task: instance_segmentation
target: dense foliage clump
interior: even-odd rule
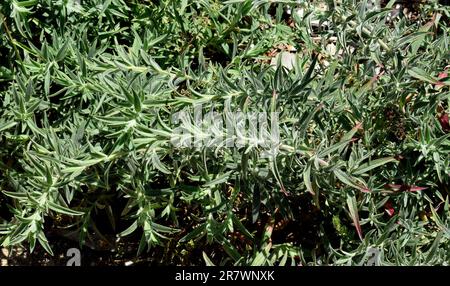
[[[362,265],[375,253],[377,265],[447,264],[450,260],[449,178],[450,174],[450,87],[449,7],[430,0],[405,9],[396,8],[394,1],[378,6],[367,0],[318,1],[114,0],[4,0],[0,5],[0,240],[3,248],[22,244],[52,253],[52,233],[75,234],[81,245],[113,236],[106,247],[113,247],[117,239],[138,241],[137,255],[150,251],[158,264],[272,265]],[[236,122],[236,114],[264,114],[268,122],[255,133],[246,132],[254,123],[252,117]],[[218,116],[198,122],[195,114],[200,109],[203,115],[213,111]],[[240,143],[234,146],[213,138],[236,138]],[[218,121],[232,129],[214,125]]]

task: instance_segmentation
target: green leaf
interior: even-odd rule
[[[450,237],[450,227],[442,221],[434,208],[430,203],[430,207],[432,214],[432,218],[441,231],[443,231],[447,237]]]
[[[165,174],[171,174],[172,172],[168,170],[166,166],[161,162],[158,155],[157,155],[156,152],[152,153],[151,158],[153,166],[160,171]]]
[[[37,237],[38,241],[40,244],[46,251],[48,253],[52,256],[54,255],[54,254],[45,235],[43,231],[42,231],[38,233]]]
[[[311,165],[312,164],[308,163],[304,172],[303,173],[303,179],[306,187],[309,192],[313,195],[315,195],[315,192],[312,186],[311,179]]]
[[[24,200],[28,199],[28,197],[27,193],[18,192],[14,192],[2,190],[1,192],[10,197],[13,198],[20,200]]]
[[[361,240],[363,240],[362,230],[361,227],[359,219],[357,203],[356,202],[355,196],[348,194],[347,195],[347,206],[350,213],[350,216],[352,220],[358,235]]]
[[[215,266],[215,265],[210,259],[204,251],[203,250],[202,255],[204,260],[206,264],[206,266]]]
[[[409,68],[408,72],[411,76],[421,81],[427,82],[432,84],[436,84],[439,83],[439,80],[433,77],[423,70],[417,67],[414,67],[410,69]]]
[[[237,250],[228,240],[224,239],[223,242],[222,246],[223,246],[226,252],[234,261],[238,261],[241,257],[241,256]]]
[[[213,180],[210,181],[204,184],[205,187],[210,187],[221,184],[227,182],[228,179],[232,173],[232,171],[229,171],[219,176]]]
[[[8,123],[4,123],[0,124],[0,132],[1,132],[8,129],[13,127],[17,125],[17,122],[6,122]]]
[[[201,237],[206,234],[206,229],[207,223],[204,223],[199,226],[198,226],[193,230],[186,235],[180,239],[180,242],[185,242],[197,239]]]
[[[349,140],[343,140],[345,141],[341,141],[327,148],[326,148],[318,153],[317,156],[320,158],[322,158],[340,149],[344,146],[348,144],[351,141]]]
[[[151,224],[152,228],[158,232],[163,233],[174,233],[179,231],[178,229],[161,225],[154,222],[151,222]]]
[[[259,252],[254,259],[251,264],[251,266],[264,266],[267,258],[263,250],[262,252]]]
[[[253,236],[248,230],[242,223],[240,219],[234,214],[232,214],[232,218],[234,223],[235,223],[237,227],[247,238],[252,240],[254,238]]]
[[[338,179],[343,183],[349,186],[359,190],[366,191],[368,190],[366,186],[355,178],[338,169],[335,169],[333,172]]]
[[[137,220],[132,223],[134,224],[132,224],[125,230],[119,234],[120,237],[124,237],[129,235],[134,232],[137,228],[138,227],[138,223]]]
[[[355,175],[360,175],[366,173],[371,170],[375,168],[379,167],[390,162],[398,161],[395,158],[391,157],[385,157],[387,158],[382,158],[367,162],[368,163],[363,164],[357,168],[357,169],[352,172]]]
[[[418,31],[420,32],[415,32],[405,36],[400,39],[399,40],[397,43],[397,47],[400,48],[404,46],[406,44],[416,44],[416,45],[424,41],[425,37],[425,35],[430,34],[432,34],[430,32]]]
[[[52,210],[56,212],[72,216],[77,216],[84,215],[84,212],[76,211],[62,206],[54,203],[50,201],[49,203],[48,201],[48,207]]]

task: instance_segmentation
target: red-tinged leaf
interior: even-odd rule
[[[428,188],[426,187],[410,186],[409,185],[408,192],[415,192],[425,190]]]
[[[437,207],[434,208],[436,212],[440,209],[441,205],[445,203],[444,202],[440,202]]]
[[[445,113],[446,114],[441,115],[439,119],[442,125],[443,124],[447,126],[449,125],[449,115]]]
[[[421,191],[427,189],[427,187],[421,187],[412,185],[400,185],[390,184],[386,184],[385,187],[390,189],[393,191],[414,192]]]
[[[400,161],[404,159],[405,158],[401,155],[397,155],[393,157],[398,161]]]
[[[393,207],[391,202],[389,201],[387,202],[386,202],[384,206],[385,208],[386,213],[391,217],[395,214],[395,209]]]
[[[442,128],[444,132],[450,132],[450,131],[449,115],[446,113],[445,113],[439,117],[439,121]]]
[[[362,230],[361,227],[359,219],[358,209],[357,207],[356,198],[352,195],[347,195],[347,204],[349,211],[351,217],[354,224],[356,230],[360,239],[363,240]]]
[[[447,78],[448,77],[448,73],[446,72],[441,72],[440,74],[439,72],[438,78],[440,79]]]
[[[394,215],[395,211],[393,208],[387,208],[385,209],[386,213],[390,216],[388,217],[392,217]]]
[[[354,129],[360,130],[364,129],[362,128],[363,124],[362,122],[358,122],[354,127]]]
[[[280,185],[281,192],[287,197],[291,196],[290,195],[289,192],[287,192],[284,186],[285,185]]]

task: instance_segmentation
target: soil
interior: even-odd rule
[[[102,240],[98,236],[88,243],[81,250],[78,241],[78,235],[71,235],[53,230],[46,233],[47,238],[52,248],[54,255],[50,255],[37,243],[33,252],[31,253],[27,244],[22,247],[17,246],[10,249],[2,248],[0,255],[1,266],[65,266],[73,261],[72,256],[68,254],[68,250],[73,248],[80,249],[81,261],[81,266],[142,266],[165,265],[204,265],[202,250],[207,249],[209,253],[214,253],[221,257],[227,255],[219,244],[208,244],[203,240],[197,241],[197,247],[193,247],[188,244],[178,244],[179,239],[186,233],[181,233],[169,241],[164,248],[160,247],[151,248],[150,251],[137,255],[137,250],[142,232],[139,231],[117,241],[114,235],[105,235],[110,244],[101,244]],[[319,241],[319,225],[328,229],[328,233],[334,233],[333,227],[328,224],[329,218],[324,217],[324,213],[313,205],[307,195],[293,198],[290,203],[294,212],[294,217],[289,220],[283,220],[280,213],[274,214],[274,229],[272,237],[273,244],[281,243],[287,240],[295,245],[300,245],[306,249],[315,249],[320,252]],[[240,251],[244,251],[246,247],[259,242],[247,240],[241,233],[237,231],[229,235],[229,239]],[[265,213],[260,224],[252,225],[246,225],[250,232],[256,232],[256,237],[261,237],[271,216]],[[181,221],[184,229],[193,229],[192,223]],[[335,237],[329,237],[335,245]],[[244,209],[240,216],[245,217]]]
[[[80,249],[79,244],[77,242],[62,238],[50,241],[54,255],[52,256],[45,251],[40,245],[36,245],[35,249],[31,254],[27,247],[14,247],[10,249],[2,248],[0,255],[0,266],[67,266],[72,263],[70,261],[73,256],[68,253],[69,249],[73,248]],[[151,255],[136,256],[137,243],[126,241],[118,243],[117,248],[109,251],[96,251],[85,247],[80,250],[81,262],[81,266],[120,266],[143,265],[152,264],[152,260]]]

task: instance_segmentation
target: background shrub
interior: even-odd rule
[[[46,238],[51,231],[77,234],[80,244],[109,235],[140,240],[138,253],[148,250],[160,254],[156,259],[163,264],[269,265],[310,264],[354,265],[364,263],[373,248],[381,251],[377,263],[385,265],[444,264],[450,260],[449,199],[450,148],[449,131],[449,8],[433,0],[393,15],[394,0],[378,9],[363,1],[292,1],[206,0],[198,1],[52,0],[6,1],[0,4],[1,35],[0,40],[0,209],[0,241],[4,247],[25,243],[33,250],[37,244],[52,254],[52,246]],[[172,119],[179,111],[193,111],[200,103],[204,112],[216,110],[226,122],[231,112],[278,112],[280,141],[275,156],[263,156],[265,150],[248,139],[241,148],[175,147],[170,141],[177,125]],[[291,65],[283,62],[283,52],[297,59]],[[195,129],[192,136],[206,136],[205,131]]]

